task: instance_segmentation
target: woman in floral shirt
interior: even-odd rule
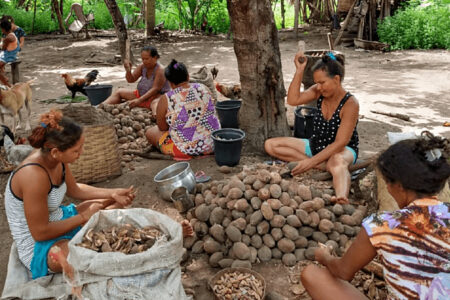
[[[364,295],[347,282],[353,278],[354,274],[368,263],[378,254],[384,267],[384,277],[388,291],[388,299],[450,299],[450,203],[438,201],[435,196],[443,187],[450,175],[450,166],[448,162],[449,148],[449,141],[432,137],[431,139],[419,139],[402,141],[390,147],[379,157],[377,164],[386,181],[388,190],[400,207],[399,211],[375,213],[363,221],[363,228],[351,246],[342,258],[335,258],[323,249],[316,250],[315,256],[317,261],[327,267],[323,269],[310,265],[302,273],[301,278],[306,289],[313,299],[365,299]]]
[[[220,124],[216,115],[215,106],[213,102],[211,94],[207,87],[199,83],[189,83],[189,75],[186,67],[183,63],[173,60],[165,69],[165,76],[169,82],[172,90],[163,95],[158,103],[156,110],[157,125],[151,128],[146,131],[146,136],[150,144],[158,147],[162,153],[170,155],[177,159],[189,159],[193,156],[208,154],[213,153],[213,141],[211,135],[212,131],[220,129]]]

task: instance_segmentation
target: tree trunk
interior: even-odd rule
[[[281,14],[282,20],[281,27],[284,28],[285,28],[285,5],[284,0],[282,0],[280,1],[281,5]]]
[[[60,8],[61,15],[64,15],[63,8],[63,6],[64,0],[60,0],[59,8]]]
[[[271,6],[270,0],[250,0],[246,1],[234,0],[227,0],[228,8],[233,35],[234,49],[237,59],[242,91],[242,106],[240,115],[245,117],[241,117],[241,127],[247,134],[245,146],[248,150],[262,152],[264,143],[267,138],[279,136],[289,136],[285,110],[285,91],[282,73],[277,31]]]
[[[299,6],[299,0],[295,0],[294,7],[295,12],[294,23],[295,36],[297,39],[298,35],[298,27],[299,11],[300,7]],[[307,0],[303,0],[305,1]]]
[[[155,0],[146,0],[147,5],[146,6],[146,37],[154,35],[155,21]]]
[[[123,61],[127,56],[126,51],[126,42],[128,38],[126,26],[123,17],[117,4],[115,0],[104,0],[107,7],[109,11],[113,21],[117,37],[118,37],[119,49],[120,54]],[[133,56],[130,52],[130,60],[133,61]]]
[[[58,0],[52,0],[53,11],[56,13],[59,27],[60,33],[65,34],[65,29],[63,21],[61,12],[59,6]]]

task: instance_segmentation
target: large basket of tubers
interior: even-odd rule
[[[238,299],[245,300],[262,300],[265,296],[266,284],[264,278],[259,273],[247,268],[226,268],[215,274],[209,283],[210,287],[214,294],[216,300]]]
[[[112,119],[109,114],[102,111],[91,106],[69,105],[62,109],[63,114],[83,126],[84,129],[83,134],[85,139],[83,152],[79,159],[70,165],[72,173],[77,181],[83,183],[91,183],[104,181],[110,178],[121,175],[121,160],[118,148],[118,144],[116,132]]]

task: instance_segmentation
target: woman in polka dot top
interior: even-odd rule
[[[317,100],[317,111],[313,117],[313,133],[310,139],[301,139],[293,137],[279,137],[270,139],[265,142],[265,149],[267,153],[274,157],[287,161],[298,161],[296,167],[291,171],[294,176],[313,168],[328,170],[333,176],[333,183],[336,195],[332,200],[339,203],[347,203],[350,186],[350,174],[348,170],[349,165],[355,163],[358,155],[358,134],[356,130],[359,112],[359,104],[355,97],[345,90],[342,85],[344,74],[343,61],[330,53],[323,56],[312,68],[315,85],[302,92],[300,90],[307,59],[302,52],[298,52],[294,59],[296,71],[288,91],[287,100],[288,104],[293,106],[302,105]]]

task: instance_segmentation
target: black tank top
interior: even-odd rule
[[[323,95],[318,99],[317,106],[318,110],[315,112],[313,120],[314,127],[313,130],[313,134],[310,140],[310,145],[312,154],[314,155],[318,153],[324,149],[330,144],[334,142],[336,138],[337,132],[341,122],[340,116],[340,112],[342,108],[348,99],[348,98],[352,96],[348,91],[340,102],[337,108],[329,121],[324,118],[321,110],[323,99]],[[355,126],[350,140],[347,146],[353,149],[358,156],[358,150],[359,140],[357,130],[357,126]]]

